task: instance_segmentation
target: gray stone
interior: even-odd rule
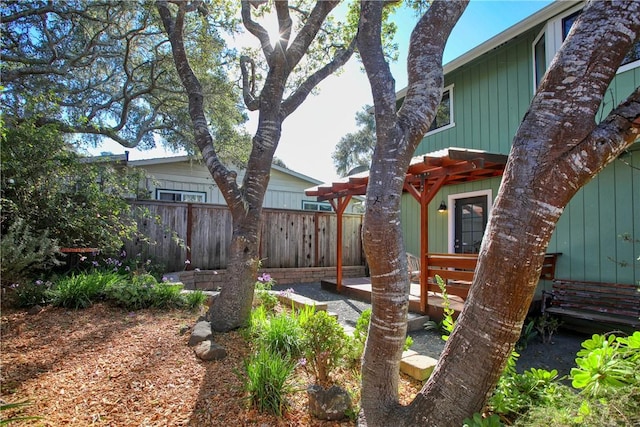
[[[28,310],[28,314],[33,315],[39,314],[42,310],[43,312],[43,307],[40,307],[42,306],[36,304],[36,305],[32,307]]]
[[[211,340],[213,335],[212,334],[211,326],[210,322],[204,321],[200,321],[195,324],[189,340],[188,345],[192,347],[203,341]]]
[[[318,385],[312,385],[307,388],[307,393],[309,400],[309,408],[312,415],[318,419],[336,421],[343,419],[347,417],[347,413],[352,407],[351,399],[348,393],[345,389],[334,385],[327,390]]]
[[[201,359],[206,361],[217,360],[223,359],[227,354],[225,348],[221,346],[210,340],[206,340],[199,343],[194,347],[194,351],[197,357]]]

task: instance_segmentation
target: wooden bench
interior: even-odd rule
[[[555,279],[552,284],[552,291],[543,291],[542,306],[542,313],[550,313],[598,322],[625,325],[635,327],[640,327],[640,293],[637,285],[629,284],[606,283]]]
[[[439,293],[440,289],[435,280],[435,275],[438,275],[446,282],[448,295],[455,295],[465,299],[467,298],[474,275],[478,257],[478,254],[445,254],[429,253],[427,257],[428,266],[427,273],[429,280],[427,287],[428,291]],[[547,253],[544,258],[540,276],[540,280],[554,280],[555,274],[557,260],[561,253]],[[412,283],[419,283],[421,265],[419,257],[409,253],[407,253],[409,276]]]

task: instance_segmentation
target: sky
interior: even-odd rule
[[[284,121],[281,139],[275,154],[289,169],[324,182],[331,182],[338,178],[331,156],[340,138],[357,130],[354,115],[365,106],[373,104],[368,79],[356,59],[352,58],[339,76],[330,76],[319,85],[319,94],[306,99],[302,105]],[[444,52],[444,64],[451,61],[548,5],[552,1],[546,0],[472,0],[453,30]],[[394,19],[399,28],[396,38],[399,48],[399,60],[390,66],[398,91],[407,86],[406,61],[409,37],[417,19],[412,11],[402,9]],[[135,160],[180,155],[158,147],[151,150],[130,150],[129,160]],[[126,149],[114,142],[107,142],[89,152],[96,156],[103,151],[121,155]],[[257,112],[251,112],[246,128],[253,136],[257,125]]]

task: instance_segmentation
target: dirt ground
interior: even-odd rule
[[[198,360],[187,344],[190,328],[199,315],[177,311],[163,312],[148,310],[129,312],[98,303],[87,309],[75,311],[49,307],[34,316],[22,311],[3,309],[1,327],[1,399],[8,402],[28,400],[32,403],[20,414],[43,416],[39,421],[18,423],[12,425],[65,426],[288,426],[348,426],[350,422],[323,422],[313,419],[306,410],[306,387],[310,380],[303,371],[297,375],[298,392],[293,396],[291,408],[282,419],[259,413],[248,406],[238,373],[243,372],[243,361],[250,350],[238,333],[219,334],[214,339],[227,349],[228,356],[222,361],[205,362]],[[403,376],[402,383],[402,396],[406,403],[421,385]],[[3,417],[15,415],[7,410]]]

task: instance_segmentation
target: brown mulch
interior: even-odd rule
[[[228,356],[220,361],[205,362],[198,359],[187,345],[190,330],[199,315],[189,312],[145,310],[129,312],[98,303],[87,309],[75,311],[49,307],[35,315],[5,308],[2,313],[1,332],[0,399],[6,402],[30,401],[31,405],[19,411],[20,415],[38,415],[43,419],[11,425],[68,426],[300,426],[350,426],[352,422],[322,422],[308,415],[305,388],[309,379],[303,371],[298,374],[299,391],[291,397],[291,407],[282,418],[259,413],[247,404],[246,394],[242,389],[243,362],[249,353],[248,345],[238,332],[215,335],[214,340],[226,348]],[[401,395],[403,402],[409,402],[421,385],[402,376]],[[0,417],[14,416],[15,412],[5,411]],[[347,387],[357,387],[357,382]]]

